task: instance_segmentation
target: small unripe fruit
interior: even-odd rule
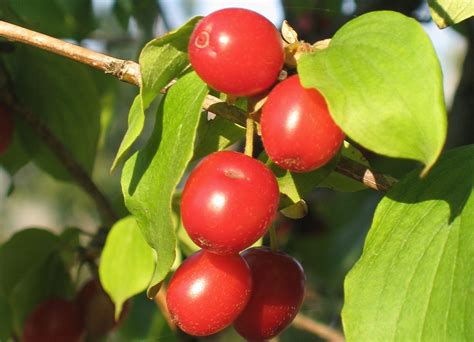
[[[251,269],[253,286],[250,300],[246,307],[236,320],[234,326],[239,334],[249,340],[255,341],[266,340],[276,336],[291,323],[298,312],[303,302],[305,282],[304,272],[300,264],[293,258],[281,252],[274,252],[265,247],[247,249],[241,254]]]
[[[267,230],[276,213],[279,201],[279,191],[276,179],[272,172],[262,163],[241,153],[226,151],[220,151],[207,156],[191,173],[184,188],[181,203],[181,215],[184,227],[191,238],[196,244],[203,248],[219,254],[235,254],[250,246],[262,236]]]
[[[201,20],[195,28],[190,39],[188,50],[191,64],[200,77],[215,90],[235,96],[248,96],[257,94],[271,87],[278,77],[284,61],[284,53],[280,34],[271,22],[260,14],[250,10],[238,8],[226,8],[212,13]]]
[[[202,250],[185,260],[178,268],[169,283],[167,294],[167,304],[171,317],[182,330],[191,335],[198,336],[207,336],[218,332],[230,325],[243,310],[250,297],[252,282],[249,267],[240,255],[221,256]]]
[[[45,342],[58,341],[79,342],[84,332],[83,327],[83,323],[78,309],[74,303],[63,299],[55,298],[47,300],[41,304],[30,314],[25,323],[23,331],[22,342]]]
[[[261,129],[264,148],[272,161],[279,166],[294,172],[308,172],[323,166],[336,155],[344,139],[344,135],[340,128],[336,125],[331,116],[324,98],[317,90],[303,88],[296,74],[278,84],[270,93],[263,107],[261,119]]]

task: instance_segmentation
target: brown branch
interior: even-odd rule
[[[342,156],[339,161],[335,169],[339,173],[362,183],[368,187],[377,191],[386,192],[396,183],[396,179],[384,174],[379,173],[368,168],[364,165],[350,159]]]
[[[100,53],[33,31],[0,20],[0,35],[9,40],[15,41],[34,46],[71,59],[98,69],[103,71],[129,83],[140,86],[141,81],[140,67],[138,63],[119,59]],[[335,170],[344,175],[362,183],[372,189],[384,192],[388,190],[396,181],[392,178],[373,171],[361,164],[346,158],[341,158],[340,162],[337,166]],[[207,96],[203,105],[204,109],[238,124],[245,127],[247,115],[237,107],[229,105],[212,96]],[[172,82],[162,90],[165,92],[172,86]]]
[[[302,314],[298,314],[293,321],[292,324],[295,328],[309,332],[322,338],[330,342],[342,342],[345,340],[343,335],[338,331],[324,324],[316,322],[310,318]]]
[[[119,59],[84,48],[25,28],[2,21],[0,21],[0,36],[4,37],[9,40],[19,42],[36,47],[60,55],[103,71],[114,76],[123,81],[136,85],[140,85],[141,78],[139,65],[135,62]]]

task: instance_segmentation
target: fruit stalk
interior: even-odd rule
[[[252,118],[248,117],[246,120],[246,136],[245,149],[244,154],[252,158],[253,152],[254,130],[254,122]]]

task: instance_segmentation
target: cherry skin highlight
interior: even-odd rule
[[[222,256],[201,250],[185,260],[178,268],[169,283],[166,300],[171,317],[180,328],[187,333],[194,336],[206,336],[216,333],[230,325],[243,310],[250,297],[252,282],[250,271],[244,259],[239,255]]]
[[[325,99],[317,90],[303,88],[296,74],[278,84],[270,93],[262,111],[261,122],[262,138],[264,147],[271,160],[280,167],[295,172],[309,172],[322,166],[332,159],[338,151],[344,139],[344,134],[331,117]]]
[[[284,54],[281,37],[274,25],[267,19],[254,11],[238,8],[227,8],[211,13],[200,21],[194,30],[189,42],[188,51],[191,64],[200,77],[215,90],[235,96],[249,96],[257,94],[271,87],[278,77],[284,61]]]
[[[251,269],[253,285],[251,298],[245,309],[234,323],[234,327],[240,335],[249,340],[264,340],[272,338],[277,335],[290,324],[298,312],[302,304],[304,295],[305,277],[302,267],[295,259],[281,252],[272,252],[269,248],[261,247],[246,250],[241,254]]]
[[[58,341],[79,342],[83,333],[83,323],[78,309],[73,302],[57,298],[47,300],[41,304],[30,314],[25,323],[23,331],[22,342],[45,342]]]
[[[279,191],[276,179],[272,172],[261,162],[238,152],[222,151],[207,156],[191,173],[184,187],[181,204],[181,215],[185,229],[193,241],[198,245],[203,248],[219,254],[234,254],[250,246],[265,234],[276,213],[279,201]]]
[[[0,107],[0,155],[4,153],[7,149],[11,142],[13,137],[13,120],[9,111],[5,107]]]
[[[117,327],[125,318],[129,309],[129,301],[125,302],[119,317],[118,321],[115,321],[115,305],[109,296],[102,287],[98,279],[90,279],[81,289],[78,293],[76,299],[77,304],[84,322],[84,326],[88,336],[96,339],[104,336]]]

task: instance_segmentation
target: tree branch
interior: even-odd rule
[[[123,81],[139,86],[141,83],[140,65],[133,61],[119,59],[84,48],[58,39],[2,21],[0,21],[0,36],[12,41],[15,41],[34,46],[71,59],[90,66],[112,75]],[[349,159],[342,157],[335,170],[344,175],[362,183],[368,187],[378,191],[386,192],[397,180],[371,170],[363,165]],[[245,127],[246,121],[246,114],[238,108],[227,104],[212,96],[207,96],[203,105],[203,109],[225,118]],[[171,84],[163,89],[164,93],[173,84]]]
[[[140,66],[136,62],[119,59],[84,48],[22,27],[2,21],[0,21],[0,36],[4,37],[9,40],[19,42],[36,47],[60,55],[103,71],[114,76],[123,81],[136,85],[140,85],[141,76],[140,73]]]
[[[306,316],[302,314],[298,314],[295,318],[292,324],[295,328],[309,332],[331,342],[341,342],[345,341],[344,336],[338,331],[326,325],[317,322]]]

